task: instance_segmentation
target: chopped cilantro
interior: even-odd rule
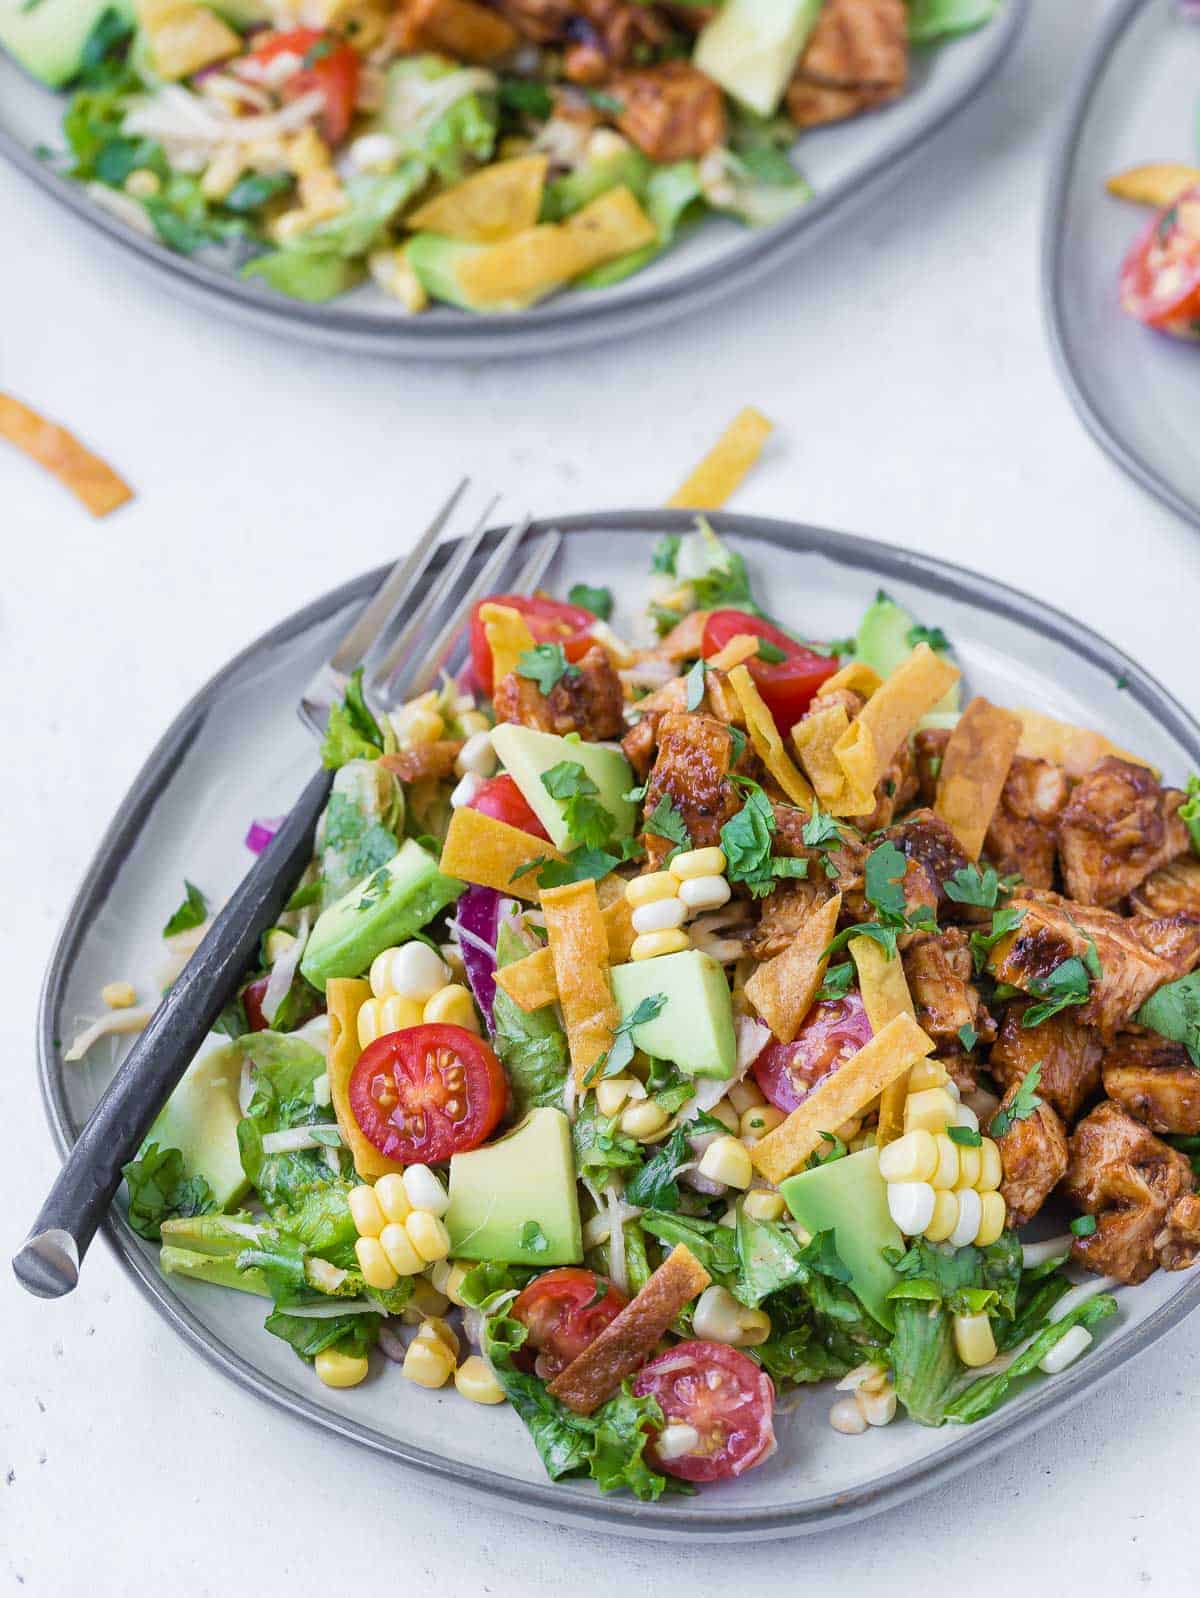
[[[620,1022],[613,1032],[613,1041],[609,1049],[596,1060],[584,1077],[582,1084],[586,1089],[598,1079],[618,1076],[632,1061],[635,1048],[632,1037],[633,1029],[656,1018],[667,1003],[667,995],[657,992],[642,999],[631,1014]]]
[[[771,892],[775,882],[771,857],[772,839],[776,829],[776,821],[770,801],[759,785],[746,779],[739,779],[739,783],[746,791],[746,799],[741,809],[723,825],[720,836],[727,863],[727,877],[730,882],[744,882],[756,896]]]
[[[1042,1102],[1037,1093],[1042,1074],[1042,1062],[1037,1062],[1024,1077],[1008,1106],[999,1110],[990,1123],[989,1130],[991,1136],[998,1139],[1004,1137],[1013,1125],[1032,1116]]]
[[[1019,926],[1024,919],[1025,912],[1009,906],[993,910],[990,932],[975,931],[970,936],[970,946],[972,950],[976,974],[981,973],[987,964],[988,955],[999,941]]]
[[[516,670],[517,675],[535,682],[543,695],[549,695],[561,679],[579,676],[579,668],[567,662],[562,644],[544,643],[519,654]]]
[[[594,587],[578,582],[569,589],[568,600],[572,604],[589,611],[599,619],[605,621],[609,620],[612,614],[614,603],[611,590],[604,587]]]
[[[1117,676],[1115,680],[1115,686],[1118,691],[1123,691],[1128,689],[1130,685],[1130,679],[1126,674],[1122,673]]]
[[[947,897],[955,902],[984,908],[993,908],[997,905],[1001,887],[999,876],[993,867],[987,867],[982,874],[976,865],[971,864],[961,868],[942,884]]]
[[[844,961],[827,968],[824,980],[816,995],[816,1001],[826,1001],[840,999],[846,996],[854,982],[856,970],[850,961]]]
[[[839,844],[843,841],[839,823],[829,814],[821,811],[819,803],[814,799],[812,811],[802,830],[802,842],[809,847],[824,848]]]
[[[1070,1224],[1070,1231],[1076,1236],[1080,1238],[1088,1237],[1096,1232],[1098,1224],[1095,1215],[1085,1214],[1074,1219]]]
[[[681,535],[669,534],[663,536],[655,545],[652,554],[651,572],[674,576],[676,571],[676,562],[681,542]]]
[[[670,860],[678,851],[691,849],[690,835],[682,813],[674,806],[669,796],[663,793],[644,822],[644,830],[648,833],[668,840],[675,846],[665,859]]]
[[[947,1130],[951,1141],[958,1145],[966,1147],[980,1147],[982,1143],[981,1133],[976,1129],[966,1125],[954,1125]]]
[[[950,649],[949,641],[943,631],[938,627],[929,628],[921,625],[916,625],[909,629],[906,635],[906,642],[910,648],[914,648],[922,642],[926,643],[930,649],[936,652],[944,652]]]
[[[542,774],[541,782],[551,797],[562,802],[562,814],[570,837],[576,844],[585,848],[604,849],[616,827],[616,818],[596,799],[599,789],[580,763],[562,760]]]
[[[390,877],[386,868],[381,868],[370,878],[364,886],[355,909],[360,912],[371,908],[377,903],[389,885]]]
[[[1086,957],[1072,956],[1061,962],[1045,979],[1028,982],[1028,992],[1040,1001],[1023,1012],[1022,1027],[1034,1028],[1067,1008],[1085,1003],[1089,996],[1091,978],[1099,974],[1095,947],[1093,943]]]
[[[906,901],[902,883],[907,869],[907,859],[893,841],[886,841],[875,848],[868,857],[865,866],[865,891],[867,899],[879,911],[889,916],[903,916],[906,909]]]
[[[685,681],[686,708],[690,713],[698,710],[705,696],[705,678],[707,666],[703,659],[698,659],[688,672]]]
[[[827,1131],[820,1131],[823,1146],[814,1151],[808,1158],[805,1169],[814,1169],[847,1156],[848,1148],[844,1141],[836,1135]]]
[[[788,658],[786,652],[778,646],[768,640],[760,638],[757,651],[757,658],[768,664],[783,664]]]
[[[972,1024],[968,1023],[958,1029],[957,1036],[964,1049],[969,1052],[974,1048],[978,1038],[977,1030]]]
[[[1185,799],[1178,811],[1179,818],[1184,822],[1188,830],[1193,853],[1200,855],[1200,777],[1193,775],[1188,778]]]
[[[514,882],[528,872],[538,871],[537,881],[541,888],[551,888],[589,879],[600,880],[621,863],[620,857],[600,848],[580,847],[569,852],[562,862],[543,856],[535,857],[518,865],[509,880]]]
[[[201,891],[185,879],[185,899],[171,916],[163,929],[162,937],[171,937],[181,932],[193,929],[203,924],[208,915],[208,905]]]
[[[539,1255],[549,1250],[550,1243],[537,1220],[530,1220],[523,1225],[519,1238],[520,1248]]]
[[[639,803],[645,798],[647,785],[644,783],[630,789],[622,795],[623,800],[630,803]]]

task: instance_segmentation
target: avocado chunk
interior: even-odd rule
[[[735,1071],[736,1049],[729,984],[720,965],[708,955],[693,949],[678,953],[616,966],[611,971],[612,988],[623,1022],[633,1016],[642,1001],[661,994],[667,1000],[655,1017],[632,1028],[631,1036],[635,1046],[652,1056],[674,1062],[685,1074],[728,1079]]]
[[[887,677],[911,652],[910,634],[918,625],[914,617],[900,605],[881,592],[865,613],[859,627],[856,641],[855,658],[870,666],[882,677]],[[953,726],[961,709],[960,684],[956,682],[921,721],[921,726]]]
[[[637,822],[636,805],[623,797],[635,784],[634,772],[623,752],[615,746],[578,741],[511,723],[503,723],[494,729],[492,739],[495,751],[557,848],[571,848],[580,841],[571,837],[565,813],[568,801],[552,798],[541,777],[562,762],[579,764],[598,790],[594,800],[614,818],[613,839],[631,837]]]
[[[779,1188],[792,1214],[812,1235],[832,1229],[838,1254],[851,1274],[851,1285],[863,1306],[885,1329],[894,1330],[894,1309],[886,1296],[900,1279],[883,1255],[884,1247],[904,1251],[904,1241],[888,1210],[886,1186],[879,1172],[878,1150],[869,1148],[786,1178]]]
[[[236,1045],[229,1044],[204,1051],[194,1060],[148,1132],[143,1145],[156,1144],[162,1149],[179,1149],[188,1176],[201,1176],[208,1182],[215,1204],[224,1211],[236,1205],[249,1189],[238,1146],[237,1126],[242,1116],[237,1094],[244,1060]]]
[[[395,857],[321,913],[310,936],[299,968],[306,979],[323,992],[328,979],[357,977],[367,970],[376,956],[385,949],[410,938],[448,904],[459,898],[466,885],[441,873],[433,856],[412,839],[405,841]]]
[[[38,0],[33,6],[26,0],[0,0],[0,44],[32,75],[49,86],[58,87],[68,82],[82,70],[85,46],[101,16],[110,9],[120,18],[133,19],[133,7],[129,0]]]
[[[542,1267],[580,1262],[584,1257],[570,1129],[566,1116],[556,1108],[538,1107],[504,1137],[486,1147],[452,1156],[450,1164],[449,1208],[445,1218],[454,1258],[493,1261]]]
[[[694,64],[741,103],[762,117],[774,116],[785,89],[820,14],[823,0],[728,0],[700,33],[693,54]]]

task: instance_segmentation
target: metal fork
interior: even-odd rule
[[[12,1267],[24,1287],[39,1297],[59,1297],[76,1287],[82,1259],[122,1180],[122,1167],[134,1158],[149,1128],[251,963],[262,933],[276,921],[312,853],[314,828],[328,797],[333,774],[323,768],[311,778],[271,842],[214,919],[211,927],[110,1083],[66,1159]],[[457,509],[469,483],[464,479],[422,534],[413,550],[397,563],[301,696],[298,713],[318,738],[324,735],[330,707],[343,694],[350,673],[364,666],[381,711],[428,686],[461,649],[464,622],[475,602],[501,585],[531,524],[528,517],[510,527],[463,593],[457,592],[483,541],[497,501],[492,500],[421,594],[434,562],[437,540]],[[544,535],[510,587],[525,593],[535,586],[556,552],[560,536]],[[383,653],[389,629],[402,617],[401,632]]]

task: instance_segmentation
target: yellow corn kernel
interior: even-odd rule
[[[487,1363],[480,1355],[470,1355],[455,1371],[454,1378],[457,1391],[464,1397],[475,1403],[494,1406],[505,1401],[505,1393]]]
[[[419,701],[415,701],[395,714],[392,719],[395,732],[401,745],[413,746],[436,742],[444,736],[445,728],[444,718],[435,710]]]
[[[780,1193],[762,1189],[750,1191],[746,1196],[743,1206],[744,1211],[751,1219],[765,1221],[779,1221],[786,1212],[786,1204]]]
[[[748,1076],[740,1081],[733,1083],[727,1091],[727,1100],[739,1118],[750,1108],[765,1105],[767,1101],[753,1077]]]
[[[778,1126],[786,1119],[785,1113],[769,1103],[759,1106],[752,1106],[743,1113],[739,1125],[739,1132],[742,1138],[761,1138]]]
[[[381,1176],[374,1185],[373,1194],[382,1215],[387,1222],[400,1223],[406,1220],[412,1209],[401,1175],[398,1171]]]
[[[425,1002],[423,1016],[424,1022],[428,1024],[437,1023],[455,1025],[478,1035],[482,1032],[472,996],[466,987],[458,984],[447,984]]]
[[[699,1163],[700,1174],[713,1181],[739,1189],[748,1188],[755,1174],[748,1150],[738,1139],[731,1136],[722,1136],[715,1139],[704,1152]]]
[[[465,1307],[465,1301],[462,1296],[462,1287],[470,1268],[468,1264],[460,1261],[454,1262],[444,1260],[436,1262],[430,1267],[429,1276],[434,1288],[448,1299],[450,1303],[460,1307]]]
[[[621,1113],[620,1130],[628,1136],[638,1139],[651,1138],[664,1129],[671,1117],[652,1099],[646,1099],[630,1105]]]
[[[447,1348],[437,1340],[417,1337],[409,1344],[402,1367],[402,1373],[406,1378],[423,1387],[434,1389],[443,1387],[452,1374],[454,1362]]]
[[[491,724],[485,714],[477,710],[468,710],[460,712],[457,716],[458,733],[465,740],[481,732],[486,732],[490,730]]]
[[[425,1264],[410,1240],[404,1223],[392,1222],[384,1227],[378,1240],[389,1262],[398,1275],[407,1277],[419,1275]]]
[[[963,1146],[958,1148],[960,1170],[957,1181],[953,1184],[956,1189],[976,1188],[981,1172],[981,1148]]]
[[[139,168],[129,173],[123,184],[124,191],[136,199],[143,200],[153,197],[160,193],[162,186],[161,178],[152,170],[147,168]]]
[[[736,1135],[740,1132],[740,1115],[729,1099],[725,1098],[720,1101],[709,1113],[726,1127],[728,1131]]]
[[[406,1309],[411,1311],[418,1320],[444,1316],[450,1305],[449,1299],[428,1276],[422,1274],[415,1278],[411,1297]],[[432,1270],[432,1266],[426,1268]]]
[[[218,149],[204,171],[200,181],[201,195],[207,200],[217,202],[224,200],[236,184],[245,169],[246,161],[244,147],[231,144]]]
[[[328,1348],[317,1354],[314,1363],[316,1374],[323,1384],[332,1388],[347,1388],[355,1386],[362,1382],[368,1373],[369,1366],[367,1357],[342,1354],[334,1348]]]
[[[677,928],[639,935],[634,940],[629,953],[632,961],[639,961],[684,951],[690,947],[690,939],[688,933],[681,928]]]
[[[414,1211],[405,1224],[408,1239],[419,1256],[427,1264],[446,1258],[450,1250],[450,1240],[448,1232],[442,1220],[426,1211]]]
[[[987,1191],[980,1194],[981,1210],[980,1224],[974,1242],[977,1247],[986,1247],[997,1241],[1004,1229],[1006,1218],[1006,1203],[1000,1193],[995,1191]]]
[[[609,1117],[620,1112],[626,1101],[641,1085],[632,1076],[618,1076],[600,1080],[595,1086],[596,1108],[602,1116]]]
[[[937,1165],[933,1174],[929,1179],[935,1189],[951,1189],[957,1186],[961,1168],[960,1149],[946,1133],[938,1133],[935,1138],[937,1153]]]
[[[959,1201],[956,1193],[948,1189],[935,1190],[935,1199],[932,1217],[925,1229],[924,1235],[930,1242],[938,1242],[946,1240],[957,1225],[959,1213]]]
[[[111,1009],[122,1009],[132,1007],[136,1002],[136,991],[131,983],[124,981],[115,981],[107,984],[101,990],[101,999],[106,1006]]]
[[[955,1110],[955,1101],[945,1087],[934,1087],[909,1093],[905,1104],[904,1119],[904,1132],[923,1129],[932,1133],[944,1132],[953,1119]]]
[[[416,1336],[440,1341],[456,1361],[460,1350],[460,1341],[452,1327],[441,1316],[431,1316],[423,1320]]]
[[[1001,1155],[997,1144],[992,1139],[984,1137],[979,1148],[980,1162],[980,1170],[976,1185],[981,1194],[992,1191],[999,1188],[1003,1179],[1003,1169]]]
[[[954,1320],[954,1338],[956,1351],[963,1364],[970,1369],[985,1365],[995,1358],[997,1349],[989,1318],[985,1312],[971,1315],[955,1315]]]
[[[937,1142],[933,1134],[923,1128],[909,1132],[885,1146],[879,1153],[879,1172],[886,1182],[929,1182],[938,1164]]]
[[[908,1093],[913,1094],[931,1088],[945,1085],[950,1079],[945,1067],[938,1060],[926,1058],[918,1061],[910,1068],[908,1083]]]
[[[372,1187],[364,1183],[351,1189],[347,1196],[348,1206],[357,1229],[361,1237],[378,1238],[385,1226],[385,1217],[377,1195]]]
[[[398,1273],[394,1267],[379,1238],[360,1236],[355,1245],[355,1254],[366,1285],[373,1288],[384,1290],[394,1287],[398,1280]]]
[[[364,1001],[358,1012],[357,1026],[359,1045],[364,1049],[381,1036],[421,1024],[424,1017],[423,1007],[418,1001],[393,995]]]
[[[678,890],[678,881],[668,870],[647,874],[634,878],[627,883],[624,890],[626,901],[631,909],[636,909],[648,904],[676,897]]]
[[[721,848],[713,846],[679,853],[670,863],[669,871],[679,882],[701,877],[723,875],[727,865],[726,856]]]
[[[399,300],[410,313],[418,313],[426,309],[429,303],[429,296],[409,261],[406,247],[374,250],[368,257],[368,268],[372,278],[385,293]]]

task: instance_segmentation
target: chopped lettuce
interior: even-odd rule
[[[972,1422],[994,1412],[1010,1394],[1013,1383],[1035,1373],[1042,1359],[1077,1325],[1088,1328],[1115,1313],[1117,1309],[1116,1299],[1108,1294],[1098,1293],[1044,1328],[1023,1351],[1002,1371],[974,1382],[946,1407],[943,1419],[960,1423]]]
[[[384,751],[385,735],[366,702],[362,683],[363,671],[360,667],[348,680],[342,702],[331,706],[324,740],[322,744],[322,763],[329,768],[336,769],[355,759],[376,760]]]
[[[499,113],[494,75],[479,68],[459,67],[434,54],[395,60],[388,69],[380,126],[397,140],[404,155],[421,164],[444,183],[452,186],[491,158],[497,134]]]
[[[627,186],[639,201],[645,201],[651,176],[656,170],[647,158],[630,143],[589,161],[569,172],[548,182],[545,187],[540,216],[541,222],[560,222],[612,189],[621,186]]]
[[[999,0],[908,0],[908,38],[913,45],[925,45],[984,26],[995,16],[999,7]]]
[[[268,1133],[301,1126],[336,1126],[331,1108],[314,1103],[313,1084],[327,1069],[323,1055],[297,1035],[260,1030],[238,1040],[238,1047],[251,1066],[252,1095],[237,1133],[243,1170],[268,1208],[299,1206],[311,1192],[338,1180],[324,1147],[275,1153],[264,1153],[263,1136]],[[333,1143],[339,1168],[349,1165],[347,1152]]]
[[[162,1148],[153,1142],[142,1149],[137,1159],[125,1165],[123,1171],[129,1194],[128,1221],[142,1238],[160,1240],[162,1223],[175,1218],[205,1215],[217,1209],[209,1184],[203,1176],[189,1176],[185,1169],[183,1156],[178,1148]]]
[[[265,1330],[289,1344],[303,1358],[312,1362],[320,1352],[332,1347],[349,1356],[364,1356],[377,1340],[381,1315],[375,1311],[325,1316],[305,1316],[276,1309],[264,1322]]]
[[[553,1005],[531,1012],[524,1011],[497,985],[493,1009],[493,1044],[507,1072],[512,1096],[514,1118],[519,1119],[531,1108],[538,1106],[560,1107],[569,1066],[567,1041]],[[506,924],[502,924],[497,941],[497,966],[502,967],[530,952],[517,934]]]

